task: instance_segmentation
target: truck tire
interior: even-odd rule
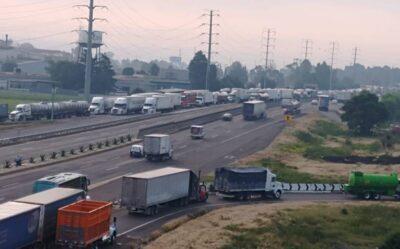
[[[363,199],[368,200],[372,199],[371,198],[371,193],[369,192],[367,192],[363,194]]]
[[[373,199],[376,200],[380,200],[381,199],[381,195],[377,193],[375,194],[373,194]]]
[[[282,192],[280,190],[276,190],[278,191],[274,192],[273,197],[275,200],[279,200],[281,198]]]
[[[151,210],[151,215],[157,215],[158,213],[158,206],[156,205],[152,207]]]

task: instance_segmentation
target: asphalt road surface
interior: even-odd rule
[[[173,166],[189,168],[196,172],[201,169],[203,175],[213,172],[215,168],[228,165],[234,161],[256,152],[268,146],[280,132],[284,126],[282,111],[280,108],[273,108],[268,111],[268,119],[249,122],[243,120],[241,116],[236,116],[232,122],[218,121],[205,125],[206,137],[202,140],[192,140],[187,130],[171,135],[175,153],[172,161],[159,163],[149,162],[143,159],[131,159],[128,152],[129,146],[122,148],[75,160],[25,172],[21,172],[6,176],[0,177],[0,202],[11,200],[31,193],[33,182],[37,179],[47,175],[68,171],[84,173],[91,178],[92,183],[89,194],[92,199],[118,201],[120,197],[121,179],[122,175],[140,172],[167,166]],[[216,208],[228,205],[237,205],[242,203],[223,200],[212,196],[207,203],[200,203],[191,205],[185,208],[168,207],[162,208],[157,216],[149,217],[141,215],[129,215],[126,209],[115,207],[113,213],[118,220],[119,244],[115,248],[126,248],[131,237],[142,237],[148,235],[153,231],[159,228],[167,221],[200,208]],[[340,201],[345,199],[344,195],[330,194],[289,194],[284,196],[282,201],[315,200]]]
[[[225,109],[230,106],[240,106],[238,105],[218,105],[205,108],[182,110],[171,115],[163,116],[126,124],[74,134],[46,139],[37,141],[33,141],[9,146],[1,147],[0,152],[0,162],[7,160],[14,160],[17,155],[21,155],[25,160],[32,156],[39,157],[40,154],[49,154],[54,151],[58,152],[61,150],[69,151],[72,147],[77,150],[82,145],[87,146],[89,143],[96,144],[96,142],[121,136],[125,136],[128,134],[137,134],[139,129],[154,125],[196,117],[204,115],[212,111],[216,111]]]

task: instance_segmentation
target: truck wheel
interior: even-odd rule
[[[379,194],[374,194],[373,197],[374,200],[380,200],[381,199],[381,195]]]
[[[152,207],[151,212],[152,215],[157,215],[158,213],[158,208],[156,205]]]
[[[365,194],[364,192],[363,198],[366,200],[370,200],[371,198],[371,193],[367,192]]]
[[[275,192],[273,196],[275,198],[273,199],[279,200],[280,199],[282,194],[280,190],[279,190]]]

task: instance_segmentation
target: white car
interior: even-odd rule
[[[338,102],[335,98],[333,101],[332,99],[332,104],[337,104]]]
[[[222,119],[225,121],[232,121],[233,117],[234,116],[230,113],[225,113],[224,115],[223,113]]]
[[[314,105],[318,105],[318,100],[315,99],[311,101],[311,104]]]
[[[144,152],[143,145],[142,145],[134,144],[136,145],[132,145],[130,151],[130,156],[133,158],[139,158],[144,156]]]

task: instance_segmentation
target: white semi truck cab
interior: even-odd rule
[[[127,99],[125,98],[117,98],[111,111],[111,114],[114,115],[126,115],[128,111],[128,106]]]
[[[9,119],[12,121],[20,121],[25,120],[31,117],[31,106],[28,104],[18,104],[15,109],[16,110],[12,111],[9,115]]]
[[[149,114],[156,113],[157,107],[157,99],[153,97],[147,97],[144,104],[143,109],[142,107],[142,112],[145,114]]]
[[[101,114],[105,113],[105,102],[103,97],[93,97],[91,104],[89,108],[90,113],[93,115]]]

